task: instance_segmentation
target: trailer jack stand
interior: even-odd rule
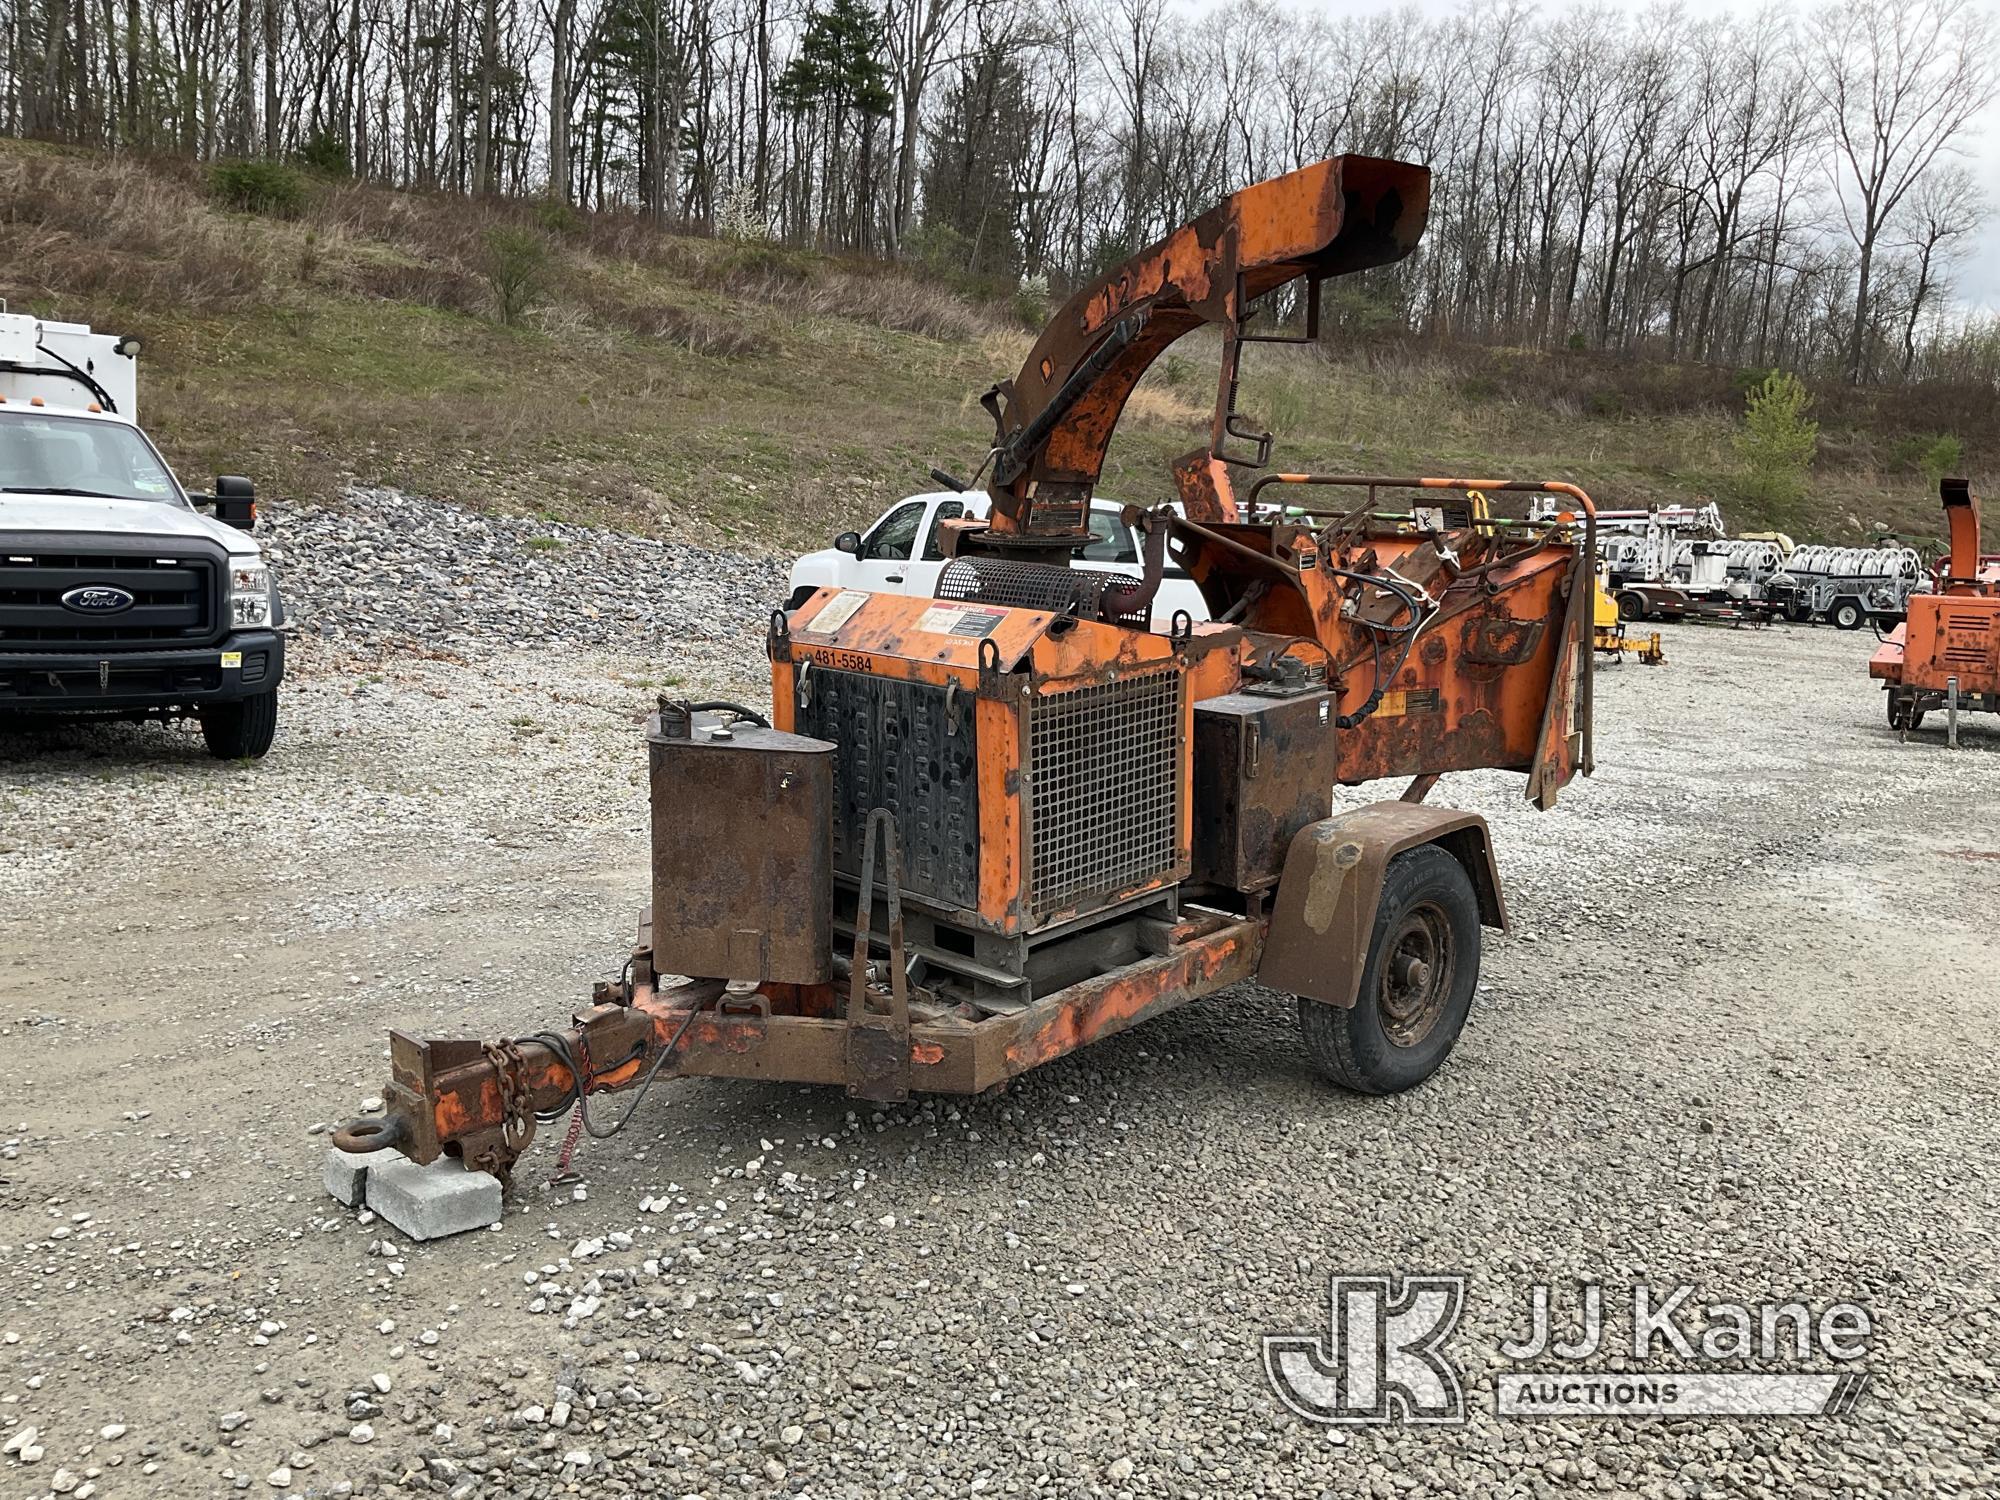
[[[911,1077],[910,1028],[903,917],[899,878],[900,856],[897,826],[888,810],[877,808],[868,817],[862,861],[847,1011],[847,1094],[878,1103],[901,1102],[909,1097]],[[883,847],[883,881],[887,910],[887,965],[890,981],[887,1012],[876,1010],[869,1001],[881,991],[869,983],[874,874],[878,834]]]

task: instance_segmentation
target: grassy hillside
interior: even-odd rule
[[[11,144],[0,146],[0,292],[13,306],[143,336],[142,419],[187,476],[246,472],[269,494],[328,500],[348,481],[387,484],[466,504],[781,550],[814,544],[927,481],[927,465],[970,471],[991,435],[976,395],[1018,364],[1030,340],[1014,305],[985,305],[904,273],[762,247],[655,234],[637,222],[316,182],[304,210],[284,218],[225,210],[197,169]],[[1778,523],[1798,532],[1847,539],[1877,523],[1934,533],[1937,504],[1914,469],[1916,441],[1940,430],[1957,434],[1974,469],[2000,452],[1992,393],[1821,392],[1822,448],[1811,501],[1797,513],[1769,516],[1735,500],[1731,437],[1742,402],[1732,372],[1481,349],[1438,350],[1400,343],[1322,353],[1262,347],[1248,354],[1242,405],[1278,430],[1286,469],[1496,472],[1580,481],[1605,505],[1718,497],[1736,530]],[[1160,363],[1130,409],[1102,488],[1124,499],[1163,498],[1166,459],[1200,441],[1214,389],[1214,350],[1191,340]],[[523,316],[503,325],[493,279],[511,266],[530,272]]]

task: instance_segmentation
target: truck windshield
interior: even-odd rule
[[[38,411],[0,410],[0,494],[42,493],[179,504],[181,497],[176,483],[148,442],[136,430],[119,423]]]

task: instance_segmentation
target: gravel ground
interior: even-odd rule
[[[353,515],[276,517],[301,639],[276,749],[256,768],[214,765],[187,736],[155,728],[75,729],[0,742],[0,1441],[35,1432],[0,1462],[0,1497],[310,1494],[1272,1495],[1993,1493],[2000,1464],[1995,1245],[1994,933],[2000,921],[2000,723],[1898,742],[1862,669],[1869,639],[1823,630],[1671,631],[1670,666],[1599,675],[1599,773],[1537,816],[1506,776],[1452,777],[1435,794],[1492,816],[1516,927],[1488,947],[1477,1010],[1452,1063],[1424,1089],[1383,1101],[1341,1095],[1311,1074],[1286,1001],[1248,985],[1037,1071],[998,1096],[853,1110],[837,1091],[693,1081],[658,1089],[625,1136],[581,1148],[582,1188],[545,1186],[559,1131],[538,1139],[498,1229],[415,1246],[319,1193],[320,1129],[380,1089],[386,1033],[509,1035],[563,1018],[622,960],[645,883],[642,715],[663,683],[753,692],[780,571],[764,561],[435,512],[372,496]],[[1867,1393],[1845,1420],[1497,1419],[1491,1387],[1531,1282],[1699,1283],[1702,1300],[1860,1299],[1879,1320]],[[1325,1328],[1328,1273],[1458,1271],[1473,1279],[1454,1350],[1466,1370],[1473,1417],[1461,1428],[1315,1428],[1282,1409],[1261,1372],[1261,1334]],[[436,576],[453,578],[458,638],[428,655],[395,648]],[[529,607],[502,606],[447,546],[511,572],[532,552],[549,574]]]

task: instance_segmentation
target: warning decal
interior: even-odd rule
[[[918,619],[916,627],[920,631],[966,639],[982,639],[990,635],[1005,618],[1004,612],[969,604],[940,603],[930,606]]]
[[[871,596],[867,591],[843,590],[830,599],[803,629],[816,634],[831,634],[839,631]]]

